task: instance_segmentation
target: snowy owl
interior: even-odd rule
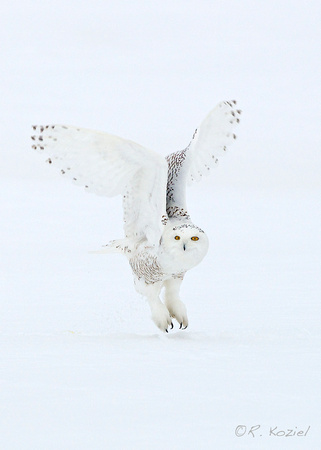
[[[227,147],[236,137],[234,129],[239,120],[241,111],[236,108],[236,100],[220,102],[209,114],[196,130],[189,145],[183,150],[170,154],[165,158],[131,141],[105,133],[70,126],[60,125],[32,126],[34,131],[32,148],[48,154],[47,163],[58,166],[63,176],[70,178],[77,184],[82,185],[88,191],[107,196],[122,195],[125,238],[111,241],[101,252],[121,252],[127,257],[133,273],[135,289],[139,293],[146,297],[150,307],[153,321],[160,330],[166,332],[173,327],[174,318],[183,330],[188,326],[187,310],[179,295],[180,287],[186,272],[201,262],[208,250],[208,238],[204,231],[192,222],[186,206],[186,183],[201,180],[217,163],[219,155],[225,152]],[[164,301],[159,298],[163,287],[165,288]]]

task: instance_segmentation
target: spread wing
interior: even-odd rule
[[[126,236],[136,241],[147,239],[151,245],[157,244],[162,233],[162,219],[166,212],[166,198],[167,164],[163,157],[131,141],[104,133],[71,126],[57,125],[49,125],[45,126],[33,126],[35,133],[32,137],[34,149],[44,152],[49,156],[47,162],[58,167],[62,175],[73,180],[76,184],[84,186],[87,191],[93,192],[99,195],[112,196],[123,194],[124,220],[124,228]]]
[[[168,168],[167,199],[167,212],[170,217],[185,217],[189,218],[186,208],[186,185],[196,181],[200,181],[202,177],[208,175],[211,168],[215,166],[218,162],[220,157],[226,152],[227,148],[236,138],[234,131],[236,125],[239,123],[241,111],[236,108],[236,101],[232,100],[219,103],[208,115],[194,133],[192,140],[187,148],[181,151],[173,153],[167,156]]]

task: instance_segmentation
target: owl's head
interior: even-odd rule
[[[203,259],[207,252],[209,244],[208,239],[204,231],[192,224],[182,224],[178,222],[176,225],[169,223],[166,225],[162,238],[162,246],[166,253],[173,257],[173,260],[177,258],[182,261],[184,260],[189,268],[195,266]]]

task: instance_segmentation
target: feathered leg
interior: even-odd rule
[[[188,324],[188,320],[186,308],[184,304],[180,299],[179,294],[180,287],[183,280],[178,278],[176,279],[172,278],[167,280],[164,282],[165,290],[165,304],[171,316],[177,320],[180,325],[180,328],[183,329],[187,328]]]
[[[159,297],[162,285],[162,282],[158,282],[152,284],[145,287],[145,294],[147,298],[151,311],[152,315],[152,319],[158,328],[167,333],[169,329],[173,328],[172,320],[169,312],[165,305],[161,301]]]

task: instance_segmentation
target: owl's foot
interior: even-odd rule
[[[187,310],[184,304],[181,300],[169,300],[167,299],[165,303],[171,317],[176,319],[180,326],[179,328],[183,330],[187,328],[188,324]]]
[[[171,317],[168,310],[164,304],[160,301],[157,301],[157,302],[150,304],[152,315],[152,319],[157,327],[162,331],[168,333],[168,330],[173,328],[173,325]]]

